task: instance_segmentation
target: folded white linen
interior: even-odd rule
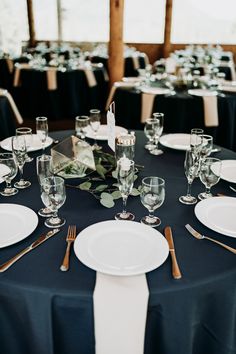
[[[8,100],[13,112],[18,123],[21,124],[23,123],[23,119],[13,99],[11,95],[8,91],[4,89],[0,89],[0,96],[4,96],[7,97]]]
[[[153,105],[155,97],[155,94],[151,93],[144,93],[143,91],[142,95],[141,106],[141,123],[145,123],[147,119],[151,117],[152,113]]]
[[[218,111],[217,104],[217,96],[203,96],[204,112],[204,122],[206,127],[215,127],[219,125]]]
[[[8,58],[7,57],[6,61],[8,68],[9,72],[12,73],[13,73],[14,68],[14,64],[12,59]]]
[[[93,70],[89,68],[90,69],[85,68],[87,69],[83,69],[86,76],[86,77],[89,87],[93,87],[97,85],[97,83]]]
[[[93,296],[94,308],[95,331],[96,345],[96,354],[143,354],[144,350],[144,343],[146,320],[149,293],[145,274],[134,276],[112,276],[97,272],[96,277],[96,283]]]
[[[219,88],[222,90],[226,92],[236,92],[236,86],[234,85],[223,85]]]
[[[138,57],[134,55],[135,56],[132,56],[133,65],[135,70],[138,70],[140,67],[139,61]]]
[[[121,87],[129,89],[130,88],[136,87],[139,83],[135,82],[130,82],[116,81],[118,82],[114,82],[114,83],[110,90],[106,104],[105,108],[106,112],[108,110],[111,103],[113,99],[116,89],[116,88]]]
[[[19,64],[15,65],[15,70],[13,82],[13,86],[16,87],[20,86],[21,85],[20,78],[21,69],[30,69],[30,65],[25,63],[26,64]]]
[[[48,68],[46,72],[47,78],[47,86],[48,90],[56,90],[57,88],[57,69],[55,68]]]

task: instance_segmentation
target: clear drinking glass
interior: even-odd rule
[[[200,178],[201,182],[205,185],[205,192],[200,193],[198,196],[199,199],[202,200],[213,196],[211,192],[211,187],[219,182],[220,178],[222,162],[218,159],[209,157],[204,160],[204,161],[201,166],[200,173]]]
[[[117,161],[117,177],[119,188],[120,193],[121,193],[123,204],[123,208],[122,212],[118,213],[115,215],[115,219],[120,220],[134,220],[135,216],[131,212],[127,212],[126,209],[127,199],[132,190],[134,181],[134,161],[129,159],[125,157],[123,157]]]
[[[0,178],[4,180],[6,182],[6,186],[3,191],[0,191],[0,194],[4,196],[10,196],[14,195],[18,193],[17,189],[11,186],[11,182],[14,177],[16,176],[17,172],[17,166],[14,157],[12,153],[0,153]]]
[[[76,116],[75,119],[75,128],[76,136],[82,139],[85,139],[86,134],[86,130],[89,125],[89,117],[84,115],[80,116]]]
[[[202,136],[204,132],[204,130],[199,128],[193,128],[192,130],[191,128],[190,141],[190,148],[194,154],[195,152],[197,155],[200,151],[200,149],[202,142]]]
[[[89,121],[92,131],[93,129],[94,135],[94,140],[93,149],[100,150],[101,148],[102,147],[97,144],[97,133],[99,129],[101,122],[101,115],[100,110],[96,109],[91,109],[90,112],[90,121]]]
[[[178,198],[181,203],[191,205],[196,203],[198,199],[191,195],[191,188],[193,180],[197,177],[199,169],[199,160],[197,156],[190,150],[187,150],[186,152],[184,164],[185,174],[187,178],[188,183],[187,194]]]
[[[158,121],[158,124],[155,124],[155,133],[154,138],[155,148],[152,150],[150,150],[150,153],[154,155],[159,155],[163,153],[163,151],[158,148],[158,146],[159,140],[161,136],[163,131],[164,121],[164,114],[162,113],[153,113],[153,117]]]
[[[213,137],[209,135],[203,134],[199,135],[199,136],[202,140],[201,146],[200,149],[200,160],[203,162],[206,158],[206,157],[210,155],[213,147]]]
[[[44,154],[45,155],[41,155],[36,158],[36,167],[37,175],[40,186],[42,185],[42,183],[43,179],[49,177],[53,176],[52,161],[52,157],[53,156]],[[53,215],[52,210],[46,207],[45,208],[41,208],[38,212],[39,215],[43,217],[48,217]]]
[[[144,206],[144,207],[148,209],[149,213],[149,215],[144,217],[141,219],[141,223],[154,227],[158,226],[162,223],[161,222],[160,218],[154,216],[154,211],[162,205],[164,201],[165,197],[165,180],[159,177],[151,176],[152,177],[147,177],[143,178],[142,182],[141,195],[140,193],[141,202]]]
[[[159,123],[157,119],[153,118],[148,118],[145,123],[144,129],[144,133],[148,140],[147,144],[145,146],[146,149],[150,151],[150,150],[154,150],[156,146],[155,146],[154,142],[155,136],[155,132],[157,128]]]
[[[23,189],[29,187],[31,184],[31,182],[24,180],[23,175],[23,169],[26,161],[26,157],[27,151],[25,137],[22,135],[18,135],[20,136],[16,136],[12,137],[12,151],[15,158],[16,159],[20,174],[20,181],[16,182],[15,182],[14,186],[19,189]]]
[[[48,134],[48,122],[47,117],[36,117],[36,132],[41,142],[42,146],[42,152],[44,155],[45,148],[46,138],[47,140]]]
[[[32,134],[32,129],[27,127],[21,127],[16,129],[16,135],[23,135],[25,138],[27,151],[26,156],[26,162],[30,162],[33,161],[33,158],[28,155],[29,148],[31,147],[33,139]]]
[[[60,227],[64,225],[66,221],[65,219],[58,216],[58,209],[64,204],[66,199],[66,195],[64,179],[60,177],[56,176],[51,176],[53,177],[48,177],[42,180],[41,189],[41,198],[45,206],[51,210],[53,214],[54,215],[45,220],[45,225],[50,228],[55,228]]]

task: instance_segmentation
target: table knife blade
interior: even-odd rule
[[[174,244],[171,227],[170,226],[166,226],[164,230],[165,236],[168,243],[171,257],[172,261],[172,275],[174,279],[180,279],[182,276],[181,272],[179,268],[176,256]]]
[[[23,256],[32,250],[37,247],[48,239],[53,236],[61,230],[57,228],[52,230],[51,230],[46,233],[42,234],[39,238],[27,247],[21,251],[13,257],[1,265],[0,266],[0,272],[4,272],[5,271],[18,260]]]

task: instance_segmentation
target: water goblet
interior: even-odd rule
[[[53,176],[52,163],[52,157],[53,156],[44,154],[36,157],[36,167],[37,175],[40,186],[41,187],[43,179],[49,177]],[[38,212],[39,215],[43,217],[48,217],[53,215],[52,210],[46,207],[45,208],[41,208]]]
[[[145,144],[145,148],[150,151],[155,149],[156,146],[155,146],[154,142],[156,125],[160,124],[159,123],[155,118],[148,118],[145,123],[144,129],[144,133],[148,140],[147,144]]]
[[[25,138],[23,135],[20,135],[12,137],[12,151],[15,158],[16,159],[20,174],[20,180],[16,182],[15,182],[14,186],[19,189],[23,189],[28,188],[31,184],[31,182],[29,181],[24,180],[23,175],[23,170],[26,160],[26,153],[27,151]]]
[[[200,148],[199,155],[200,153],[200,159],[202,163],[210,154],[212,150],[213,146],[213,137],[209,135],[203,134],[199,135],[199,136],[202,140],[202,142]]]
[[[46,220],[44,224],[48,227],[51,228],[55,228],[60,227],[64,225],[66,221],[65,219],[58,216],[58,209],[64,204],[66,199],[66,195],[64,179],[60,177],[56,176],[52,176],[50,177],[44,178],[41,183],[41,198],[45,206],[51,210],[53,214],[52,216],[47,219]]]
[[[115,219],[118,220],[134,220],[135,216],[130,211],[129,213],[126,209],[127,199],[132,190],[134,181],[134,161],[129,159],[125,157],[121,157],[117,162],[117,177],[119,188],[120,193],[121,193],[123,204],[123,210],[115,215]]]
[[[42,154],[44,154],[45,149],[45,145],[47,137],[48,137],[48,122],[47,117],[36,117],[36,131],[37,135],[39,138],[41,142],[42,146]]]
[[[18,193],[17,189],[11,186],[11,182],[14,177],[16,176],[17,172],[17,166],[14,157],[12,153],[0,153],[0,177],[6,182],[6,186],[3,191],[0,192],[1,195],[6,196],[10,196],[14,195]]]
[[[26,162],[30,162],[33,161],[33,158],[28,155],[29,148],[31,147],[33,138],[32,137],[32,129],[27,127],[21,127],[16,129],[16,135],[23,135],[25,138],[27,151],[26,154]]]
[[[161,135],[162,135],[164,122],[164,114],[162,113],[153,113],[153,117],[159,122],[156,124],[155,125],[155,131],[154,136],[155,148],[149,152],[154,155],[159,155],[163,153],[164,152],[160,149],[158,147],[159,140]]]
[[[204,134],[204,130],[200,128],[193,128],[192,130],[191,128],[190,141],[190,148],[193,153],[197,154],[199,153],[202,142],[202,135]]]
[[[89,121],[91,128],[94,133],[94,142],[93,146],[92,146],[94,150],[100,150],[101,148],[102,147],[97,144],[97,133],[99,129],[101,121],[101,115],[100,110],[96,109],[91,109],[90,112],[90,121]]]
[[[193,181],[198,174],[199,170],[199,160],[197,156],[190,150],[187,150],[186,152],[184,164],[185,175],[186,175],[188,183],[187,192],[187,194],[183,196],[179,197],[179,201],[184,204],[191,205],[197,203],[197,198],[191,195],[191,188]]]
[[[148,209],[149,215],[144,217],[141,219],[141,223],[154,227],[158,226],[162,223],[159,217],[154,216],[154,211],[162,205],[164,201],[165,197],[165,180],[159,177],[151,176],[152,177],[147,177],[143,178],[142,182],[141,195],[140,193],[141,202],[144,206],[144,207]]]
[[[204,161],[201,166],[200,173],[200,178],[201,182],[205,185],[205,192],[200,193],[198,196],[199,199],[202,200],[213,196],[211,192],[211,187],[216,184],[217,184],[220,178],[222,162],[218,159],[209,157],[204,160]]]
[[[76,136],[82,139],[85,139],[86,134],[86,130],[89,125],[89,117],[84,115],[80,116],[76,116],[75,119],[75,128]]]

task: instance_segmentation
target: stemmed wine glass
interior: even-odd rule
[[[42,146],[42,154],[44,154],[45,148],[46,138],[47,140],[48,134],[48,122],[47,117],[36,117],[36,132],[41,142]]]
[[[23,170],[26,160],[26,155],[27,151],[25,138],[23,135],[20,135],[12,137],[12,151],[15,158],[16,159],[20,174],[20,181],[15,182],[14,186],[19,189],[23,189],[28,187],[32,184],[30,183],[32,182],[24,180],[23,175]]]
[[[190,148],[193,153],[198,154],[200,151],[201,146],[202,142],[202,136],[204,132],[204,130],[200,128],[193,128],[192,130],[191,128],[190,141]]]
[[[146,149],[150,151],[150,150],[154,150],[156,146],[155,146],[154,142],[155,134],[155,130],[156,130],[159,123],[157,119],[153,118],[148,118],[145,123],[144,130],[145,135],[148,139],[148,141],[146,145],[145,146]]]
[[[203,134],[199,135],[199,136],[201,139],[202,140],[199,153],[200,153],[200,157],[201,163],[209,156],[212,150],[213,146],[213,137],[209,135]]]
[[[11,182],[14,177],[16,176],[17,172],[17,166],[14,157],[12,153],[0,153],[0,177],[6,182],[6,186],[3,191],[0,192],[1,195],[6,196],[10,196],[14,195],[18,193],[17,189],[11,186]]]
[[[41,183],[41,198],[45,206],[51,210],[53,214],[54,215],[45,220],[45,225],[50,228],[55,228],[60,227],[64,225],[66,221],[65,219],[58,216],[58,209],[64,204],[66,199],[66,195],[64,179],[58,176],[51,176],[53,177],[48,177],[43,179]]]
[[[53,156],[44,154],[45,155],[38,156],[36,159],[36,167],[37,175],[40,186],[42,185],[42,183],[43,179],[49,177],[53,176],[52,163],[52,157]],[[53,215],[52,210],[46,207],[45,208],[41,208],[38,212],[39,215],[43,217],[48,217]]]
[[[198,199],[191,195],[191,186],[193,181],[198,174],[199,168],[199,160],[198,156],[194,154],[191,150],[187,150],[186,152],[184,164],[185,174],[187,178],[188,183],[187,194],[183,196],[179,197],[179,201],[184,204],[191,205],[196,203]]]
[[[117,177],[119,188],[120,193],[121,193],[123,204],[123,208],[122,212],[118,213],[115,215],[115,219],[120,220],[134,220],[135,216],[131,212],[127,212],[126,209],[127,199],[132,190],[134,181],[134,161],[130,160],[126,157],[121,157],[117,162]]]
[[[158,145],[161,134],[162,136],[164,121],[164,114],[162,113],[153,113],[153,117],[159,122],[156,124],[155,125],[155,134],[154,136],[155,148],[149,152],[154,155],[159,155],[163,153],[163,151],[158,148]]]
[[[89,125],[89,117],[84,115],[80,116],[76,116],[75,119],[75,128],[76,136],[82,139],[85,139],[86,133],[86,129]]]
[[[30,162],[33,161],[33,158],[28,155],[28,151],[32,144],[32,129],[27,127],[21,127],[16,129],[16,135],[23,135],[25,138],[27,150],[26,155],[26,162]]]
[[[154,227],[159,226],[161,223],[161,219],[153,215],[154,211],[162,205],[164,201],[165,197],[165,180],[159,177],[151,176],[152,177],[147,177],[143,178],[142,182],[141,195],[140,193],[141,202],[144,206],[144,207],[148,209],[149,213],[149,215],[144,217],[141,219],[141,223]]]
[[[200,193],[198,196],[199,199],[202,200],[213,196],[210,190],[213,185],[217,184],[220,179],[221,169],[222,163],[220,159],[208,157],[204,161],[201,166],[200,173],[200,178],[201,182],[205,185],[205,192]]]
[[[101,115],[100,110],[96,109],[91,109],[90,112],[90,121],[89,121],[92,131],[93,129],[94,135],[94,143],[92,147],[96,150],[100,150],[101,148],[102,147],[97,144],[97,133],[99,129],[101,121]]]

